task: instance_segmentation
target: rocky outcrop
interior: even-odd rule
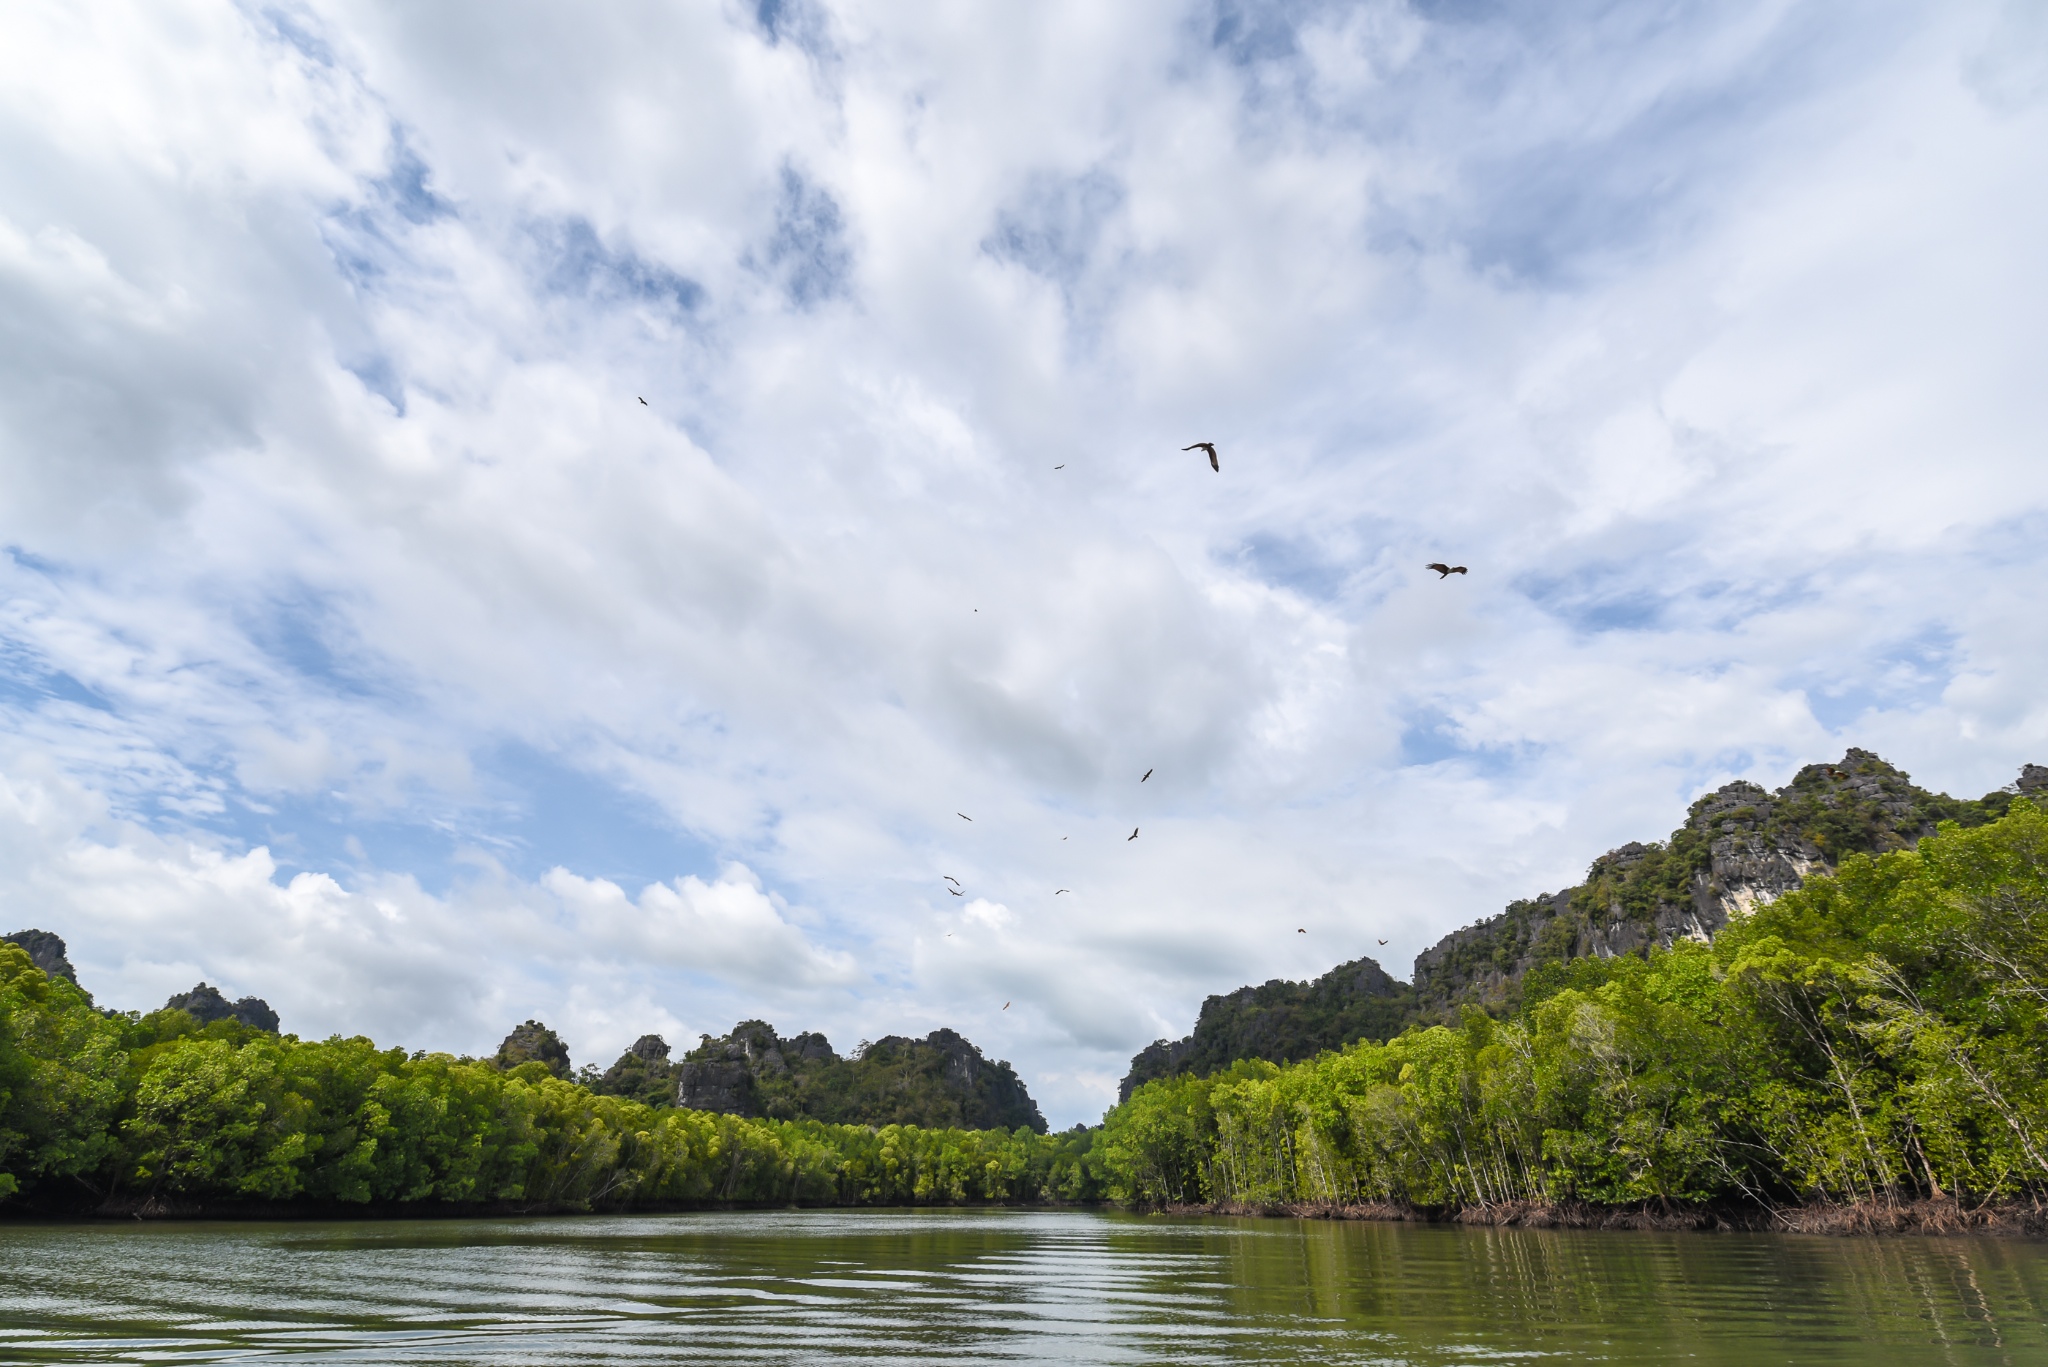
[[[68,959],[64,940],[55,933],[38,929],[26,929],[11,933],[4,937],[5,941],[16,945],[28,953],[32,961],[50,977],[62,977],[77,986],[77,976]]]
[[[1464,1000],[1495,1008],[1512,1005],[1524,976],[1542,962],[1637,953],[1684,939],[1707,940],[1731,919],[1800,886],[1809,875],[1830,872],[1850,854],[1910,848],[1946,819],[1974,826],[2002,817],[2015,793],[2048,787],[2048,770],[2029,764],[2013,786],[1971,801],[1929,792],[1872,752],[1851,748],[1839,763],[1807,765],[1775,793],[1743,780],[1725,785],[1693,802],[1686,823],[1664,843],[1626,845],[1595,860],[1584,884],[1512,903],[1502,914],[1448,935],[1416,959],[1413,980],[1422,1016],[1442,1019]]]
[[[570,1073],[570,1056],[566,1046],[556,1033],[538,1021],[528,1020],[513,1029],[504,1040],[492,1061],[500,1068],[508,1070],[529,1062],[540,1062],[555,1076],[566,1078]]]
[[[743,1021],[724,1037],[706,1036],[676,1067],[679,1106],[737,1115],[874,1125],[909,1124],[931,1127],[1046,1129],[1042,1116],[1007,1061],[988,1061],[972,1043],[950,1029],[936,1030],[922,1040],[892,1035],[865,1045],[851,1058],[841,1058],[822,1034],[810,1032],[783,1039],[764,1021]]]
[[[1284,1062],[1366,1038],[1384,1038],[1414,1023],[1454,1019],[1463,1003],[1500,1011],[1518,1005],[1527,975],[1547,964],[1639,953],[1686,939],[1705,942],[1731,920],[1834,869],[1849,855],[1911,848],[1945,820],[1972,827],[2003,817],[2016,794],[2048,802],[2048,766],[2026,764],[2014,784],[1978,799],[1958,799],[1924,790],[1874,752],[1851,748],[1838,763],[1808,765],[1775,793],[1748,781],[1731,782],[1695,800],[1682,827],[1661,843],[1632,842],[1596,858],[1582,884],[1516,901],[1499,914],[1451,933],[1415,959],[1412,986],[1354,976],[1370,959],[1341,966],[1311,983],[1273,982],[1206,999],[1194,1032],[1183,1041],[1158,1040],[1136,1056],[1120,1090],[1122,1099],[1147,1080],[1184,1073],[1206,1074],[1250,1056]]]
[[[1206,998],[1191,1036],[1177,1041],[1157,1040],[1133,1058],[1131,1069],[1119,1085],[1120,1102],[1146,1081],[1186,1073],[1207,1074],[1245,1057],[1289,1062],[1366,1038],[1384,1038],[1401,1030],[1412,1018],[1412,994],[1370,958],[1359,958],[1306,983],[1279,979]]]
[[[1029,1128],[1043,1134],[1047,1125],[1021,1080],[1006,1061],[990,1062],[972,1043],[951,1029],[939,1028],[920,1040],[892,1035],[876,1041],[863,1052],[860,1063],[876,1066],[895,1056],[915,1062],[920,1054],[936,1053],[940,1059],[938,1076],[944,1087],[962,1098],[961,1117],[963,1128]]]
[[[202,1026],[223,1020],[232,1020],[255,1029],[276,1033],[279,1028],[279,1016],[261,998],[246,996],[230,1003],[218,989],[202,981],[189,992],[172,996],[167,1000],[164,1010],[183,1010]]]
[[[659,1106],[676,1104],[678,1085],[676,1066],[669,1061],[670,1047],[660,1035],[646,1034],[636,1040],[608,1070],[593,1079],[586,1079],[586,1086],[600,1094],[619,1096]]]

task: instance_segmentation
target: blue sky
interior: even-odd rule
[[[598,1063],[649,1029],[680,1043],[755,1015],[838,1043],[951,1026],[1017,1065],[1055,1123],[1096,1118],[1135,1049],[1188,1028],[1204,995],[1374,952],[1396,973],[1445,931],[1575,877],[1605,848],[1668,831],[1700,790],[1869,746],[1935,787],[1975,795],[2048,758],[2048,624],[2033,602],[2047,544],[2048,26],[2031,4],[1047,4],[1039,6],[155,4],[13,7],[0,25],[0,918],[59,931],[102,1002],[146,1008],[201,979],[268,998],[293,1030],[479,1053],[535,1015]]]

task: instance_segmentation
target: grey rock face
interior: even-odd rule
[[[557,1077],[568,1077],[571,1070],[569,1051],[556,1033],[538,1021],[528,1020],[515,1028],[504,1040],[493,1060],[500,1068],[509,1069],[527,1062],[541,1062]]]
[[[202,982],[186,993],[175,995],[167,1000],[165,1009],[183,1010],[202,1025],[221,1020],[231,1019],[249,1027],[276,1033],[279,1027],[279,1016],[261,999],[250,995],[230,1003],[217,988]]]
[[[632,1056],[648,1062],[662,1062],[668,1059],[670,1052],[670,1047],[660,1035],[648,1034],[640,1037],[626,1050]]]
[[[677,1104],[685,1108],[751,1117],[762,1115],[755,1079],[757,1073],[780,1077],[790,1072],[784,1046],[803,1057],[800,1041],[823,1040],[822,1036],[800,1036],[790,1041],[780,1040],[771,1024],[756,1020],[739,1022],[726,1037],[701,1036],[700,1046],[677,1065]],[[825,1055],[836,1059],[827,1045]]]
[[[32,961],[50,977],[61,977],[77,985],[76,974],[67,957],[65,941],[55,933],[37,929],[24,929],[5,936],[5,940],[18,946],[28,953]]]
[[[677,1086],[677,1105],[684,1108],[749,1117],[760,1116],[753,1071],[742,1054],[739,1058],[687,1059],[676,1066]]]

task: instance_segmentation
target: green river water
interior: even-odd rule
[[[1523,1231],[1308,1221],[1156,1218],[1087,1212],[861,1212],[726,1213],[544,1220],[0,1226],[0,1361],[186,1363],[285,1359],[356,1363],[1123,1363],[1430,1364],[1528,1362],[1663,1363],[2048,1364],[2048,1247],[2019,1241]]]

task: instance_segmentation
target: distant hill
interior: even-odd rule
[[[1146,1081],[1183,1073],[1208,1074],[1244,1057],[1285,1062],[1309,1058],[1341,1042],[1395,1035],[1415,1018],[1415,997],[1409,986],[1392,979],[1372,958],[1359,958],[1304,984],[1281,979],[1206,998],[1192,1035],[1179,1041],[1160,1040],[1138,1053],[1120,1087],[1120,1102]]]
[[[1192,1035],[1179,1041],[1158,1040],[1134,1057],[1120,1097],[1155,1077],[1212,1072],[1244,1057],[1289,1062],[1366,1038],[1384,1039],[1415,1023],[1451,1019],[1465,1002],[1500,1011],[1518,1004],[1528,975],[1574,959],[1638,953],[1685,938],[1707,939],[1745,909],[1796,888],[1813,873],[1830,873],[1848,855],[1911,847],[1947,819],[1971,828],[2003,817],[2014,794],[2048,795],[2048,767],[2027,764],[2015,784],[1977,799],[1958,799],[1919,788],[1905,774],[1872,752],[1851,748],[1839,763],[1808,765],[1776,793],[1739,780],[1694,801],[1684,824],[1663,843],[1631,843],[1595,859],[1583,884],[1511,903],[1501,914],[1452,933],[1416,958],[1410,984],[1395,983],[1370,959],[1355,960],[1305,984],[1279,980],[1206,999]]]
[[[667,1044],[657,1036],[643,1037],[604,1074],[589,1083],[596,1090],[648,1099],[660,1094],[685,1107],[744,1116],[873,1125],[914,1124],[924,1128],[1013,1129],[1022,1126],[1043,1134],[1047,1125],[1022,1082],[1006,1061],[989,1062],[976,1046],[952,1030],[936,1030],[921,1040],[892,1035],[866,1045],[852,1057],[841,1058],[822,1034],[806,1033],[783,1039],[764,1021],[743,1021],[724,1037],[706,1037],[679,1061],[670,1064]]]

